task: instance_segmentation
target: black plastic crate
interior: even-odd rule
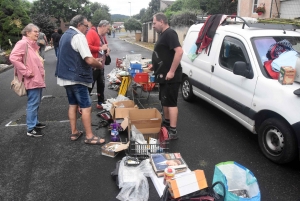
[[[131,156],[136,157],[141,160],[148,159],[151,153],[169,153],[169,144],[170,146],[169,140],[163,141],[165,142],[160,142],[156,144],[141,144],[135,141],[132,141],[131,139],[128,150],[128,155]]]

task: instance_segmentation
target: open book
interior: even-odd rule
[[[186,171],[188,167],[186,163],[181,156],[181,154],[179,153],[157,153],[155,154],[151,154],[150,157],[150,163],[151,163],[154,170],[154,171],[158,177],[162,177],[164,174],[164,172],[165,168],[170,167],[174,168],[176,172],[177,173],[184,172]]]

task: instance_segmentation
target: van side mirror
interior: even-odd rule
[[[241,61],[237,61],[236,63],[235,61],[233,68],[233,72],[234,74],[242,76],[246,78],[251,79],[254,77],[253,72],[250,66],[250,64],[248,64],[245,62]]]

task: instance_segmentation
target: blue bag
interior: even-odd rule
[[[215,167],[213,179],[213,183],[220,181],[225,184],[226,190],[226,194],[225,201],[261,201],[261,196],[258,184],[256,179],[252,172],[248,169],[241,165],[233,161],[229,161],[227,162],[223,162],[216,165]],[[224,189],[219,189],[215,187],[216,193],[221,193]]]

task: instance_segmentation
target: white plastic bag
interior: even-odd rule
[[[152,172],[152,168],[149,162],[149,160],[144,160],[137,166],[136,167],[132,166],[126,166],[125,163],[126,157],[124,157],[121,162],[120,164],[118,176],[119,182],[119,188],[121,188],[121,190],[119,194],[118,194],[116,198],[122,201],[148,201],[149,197],[149,185],[146,176],[149,177],[151,172]]]

